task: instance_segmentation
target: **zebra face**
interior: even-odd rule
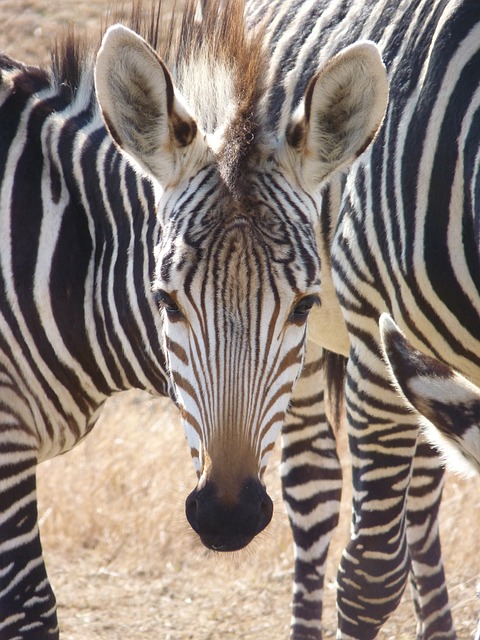
[[[194,178],[185,191],[165,196],[160,205],[164,228],[157,254],[157,270],[153,288],[163,319],[165,354],[199,480],[197,487],[187,500],[187,518],[206,546],[217,549],[230,550],[243,547],[269,523],[273,506],[261,482],[268,458],[283,423],[293,385],[301,369],[308,313],[319,298],[319,263],[312,220],[305,207],[314,207],[310,198],[301,199],[279,172],[264,173],[252,180],[248,198],[239,201],[222,192],[217,167],[207,167]]]
[[[377,49],[371,42],[352,46],[320,68],[310,81],[303,100],[287,122],[272,123],[264,83],[264,48],[260,35],[249,38],[232,28],[229,4],[221,18],[212,17],[208,38],[195,18],[179,40],[181,49],[175,59],[176,85],[163,61],[138,35],[119,25],[108,30],[98,55],[95,76],[96,90],[105,124],[117,146],[160,186],[159,213],[163,233],[156,251],[156,271],[153,288],[162,318],[163,342],[170,373],[198,474],[198,485],[186,502],[187,518],[206,546],[218,550],[241,549],[270,522],[273,507],[261,481],[267,460],[283,422],[292,389],[302,365],[308,313],[319,298],[319,261],[314,230],[317,220],[316,199],[323,183],[333,172],[350,164],[371,142],[383,118],[387,97],[386,74]]]

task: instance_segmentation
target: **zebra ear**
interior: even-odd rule
[[[131,156],[150,174],[157,178],[164,187],[175,177],[179,167],[175,157],[195,140],[197,132],[196,124],[176,95],[172,79],[167,68],[151,47],[138,35],[122,25],[115,25],[107,30],[97,56],[95,75],[96,94],[106,126],[117,145]]]
[[[301,166],[294,169],[305,184],[315,191],[332,172],[349,166],[369,145],[375,137],[384,117],[388,99],[388,82],[386,72],[377,46],[373,42],[364,41],[350,46],[328,61],[311,80],[299,109],[292,119],[287,132],[287,141],[298,153],[295,162]]]

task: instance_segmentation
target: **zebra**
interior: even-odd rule
[[[322,202],[320,192],[326,178],[330,179],[333,172],[345,169],[365,151],[374,140],[384,115],[388,93],[384,67],[372,42],[363,38],[358,42],[351,42],[340,51],[332,52],[327,61],[319,43],[317,51],[320,59],[311,69],[303,66],[296,85],[289,73],[285,74],[284,46],[292,65],[292,49],[288,46],[289,38],[298,36],[298,24],[290,32],[288,22],[292,14],[274,10],[269,4],[260,8],[253,2],[246,5],[247,21],[253,34],[247,67],[241,70],[242,85],[239,96],[232,101],[228,96],[222,96],[205,121],[200,104],[205,98],[205,86],[197,87],[192,78],[190,65],[176,61],[175,82],[170,86],[169,69],[172,65],[160,61],[161,71],[156,86],[167,87],[167,107],[158,106],[161,96],[152,110],[150,103],[157,89],[152,86],[154,73],[152,65],[158,70],[158,59],[134,34],[120,27],[114,27],[107,32],[97,59],[96,74],[97,95],[106,125],[117,145],[126,153],[132,155],[141,167],[162,182],[172,180],[174,187],[181,178],[176,172],[181,170],[180,156],[188,163],[188,177],[195,183],[198,165],[211,162],[205,158],[212,150],[218,163],[221,181],[233,197],[234,221],[238,223],[237,203],[258,215],[258,205],[262,212],[268,196],[275,196],[275,215],[282,209],[288,211],[289,224],[296,220],[295,250],[301,254],[303,262],[296,284],[301,273],[304,278],[310,267],[305,252],[317,259],[324,240],[318,227],[310,230],[310,240],[315,239],[311,254],[304,228],[300,224],[304,217],[297,218],[296,202],[304,215],[313,204],[313,209],[307,219],[318,221]],[[190,255],[185,256],[183,242],[179,249],[172,249],[170,241],[165,249],[162,241],[160,251],[160,261],[166,257],[169,266],[162,266],[160,275],[154,283],[153,289],[158,292],[170,322],[165,329],[167,340],[165,348],[169,369],[179,401],[181,411],[200,483],[186,500],[186,511],[188,520],[205,545],[216,550],[235,550],[250,540],[260,530],[254,525],[245,532],[235,529],[234,540],[226,541],[224,533],[232,526],[237,527],[237,520],[231,513],[231,483],[234,482],[233,494],[238,495],[237,461],[228,460],[226,469],[222,469],[226,451],[232,448],[238,452],[244,445],[234,439],[239,436],[245,441],[245,415],[249,415],[250,393],[242,393],[243,405],[238,397],[233,398],[231,410],[241,415],[242,427],[230,434],[228,445],[222,445],[218,451],[213,446],[205,451],[205,443],[213,436],[204,417],[209,412],[212,401],[221,404],[224,400],[206,392],[211,385],[215,388],[218,384],[208,366],[209,359],[216,362],[217,370],[224,374],[225,370],[218,363],[223,354],[226,361],[234,362],[238,355],[230,345],[235,343],[240,325],[248,327],[253,323],[261,324],[258,314],[249,304],[242,306],[247,296],[245,292],[252,285],[240,282],[241,294],[235,288],[229,292],[230,299],[239,296],[232,311],[231,301],[221,297],[221,308],[217,311],[215,307],[218,285],[209,271],[205,272],[195,266],[187,277],[187,287],[184,273],[192,259]],[[338,460],[334,460],[331,432],[322,413],[321,398],[308,393],[306,406],[297,401],[284,430],[284,456],[283,479],[284,493],[292,521],[297,553],[292,633],[295,638],[321,638],[321,625],[320,621],[325,555],[332,530],[338,516],[339,470]],[[423,443],[418,446],[409,493],[408,536],[404,528],[404,534],[413,559],[411,578],[417,612],[419,637],[430,638],[438,637],[455,638],[455,633],[449,608],[438,535],[438,511],[443,483],[443,469],[438,466],[434,452]],[[386,591],[387,597],[382,596],[379,603],[369,599],[367,588],[361,595],[361,601],[367,597],[364,615],[359,617],[360,623],[366,619],[367,625],[358,624],[356,615],[340,618],[339,637],[373,638],[389,614],[397,605],[410,569],[406,542],[401,581],[396,583],[392,598],[388,592],[390,585],[389,573],[394,562],[390,561],[387,572],[375,577],[376,587]],[[305,294],[298,299],[300,316],[305,320],[311,311],[312,337],[321,344],[328,335],[326,343],[319,345],[345,354],[344,339],[348,332],[338,323],[339,309],[326,295],[321,300],[319,317],[315,318],[315,302],[320,301],[305,282],[303,286]],[[293,491],[288,485],[293,452],[290,448],[292,437],[292,423],[299,419],[300,427],[309,427],[305,418],[306,408],[313,409],[315,417],[315,437],[309,439],[302,428],[302,486]],[[247,247],[249,252],[254,253],[249,237],[236,235],[234,243],[222,239],[221,252],[227,247],[229,260],[233,260],[237,288],[239,275],[253,267],[244,261],[246,257],[241,248],[241,258],[237,258],[238,246]],[[190,55],[197,65],[204,54],[203,32],[211,33],[215,31],[209,20],[218,21],[217,10],[210,14],[207,7],[197,45],[189,37]],[[238,43],[240,39],[235,32],[237,25],[242,24],[243,7],[239,4],[235,10],[240,12],[237,19],[232,8],[225,4],[227,24],[223,31],[234,35],[231,40],[235,45],[227,59],[238,58]],[[295,493],[306,495],[314,490],[314,501],[303,500],[302,508],[312,509],[312,502],[320,505],[320,522],[314,522],[319,514],[310,512],[306,521],[298,518],[295,502]],[[223,66],[217,76],[218,55],[222,47],[211,45],[215,52],[215,63],[208,61],[204,63],[216,83],[214,102],[223,88]],[[219,345],[213,332],[218,330],[218,322],[213,327],[208,324],[204,301],[207,297],[215,302],[211,303],[220,320],[222,342],[226,339],[227,345]],[[271,58],[265,71],[266,85],[263,84],[261,59],[257,58],[254,48],[258,45],[254,37],[260,32],[262,47],[266,41]],[[348,63],[340,72],[341,86],[330,85],[330,80],[323,85],[324,74],[339,62],[344,56]],[[310,121],[317,108],[333,107],[329,101],[334,96],[334,100],[342,98],[339,113],[329,114],[325,119],[325,129],[318,113],[315,117],[315,127]],[[317,265],[317,292],[327,292],[328,274],[321,273],[330,263],[328,255],[321,256],[322,260]],[[240,106],[240,124],[236,119],[239,113],[228,115],[230,131],[225,130],[222,116],[225,105],[236,101]],[[271,426],[264,430],[266,439],[261,449],[268,454],[276,439],[275,428]],[[158,132],[158,114],[170,109],[172,114],[169,131],[165,123]],[[178,226],[172,234],[176,238],[185,234],[185,217],[178,214]],[[318,158],[311,136],[315,130],[321,138],[323,150]],[[308,379],[308,368],[306,368],[303,383],[295,392],[298,398],[313,381]],[[145,112],[153,112],[151,129],[155,131],[155,142],[148,134]],[[333,504],[325,504],[329,499],[329,470],[333,468]],[[171,146],[171,129],[178,131],[180,152]],[[300,7],[312,20],[311,10],[316,11],[316,4],[305,2]],[[259,510],[268,509],[268,520],[272,507],[261,492]],[[372,562],[366,554],[358,571],[350,569],[351,574],[363,572]],[[330,146],[327,141],[338,126],[341,130],[340,139]],[[313,56],[309,46],[294,51],[300,58]],[[138,113],[132,113],[131,102],[132,95],[142,103]],[[241,127],[244,147],[236,136],[232,142],[229,136]],[[281,38],[277,40],[278,33],[274,15],[282,17]],[[353,105],[352,88],[356,84],[361,99]],[[292,161],[294,174],[295,190],[291,191],[287,183],[293,179],[289,174]],[[285,77],[285,84],[289,87],[286,98],[281,92],[280,77]],[[317,474],[312,488],[307,485],[312,466]],[[168,226],[175,215],[167,200]],[[384,465],[380,472],[382,478],[391,476],[389,468]],[[142,97],[137,98],[141,82],[148,86]],[[366,120],[361,134],[355,131],[359,120]],[[267,461],[260,456],[258,460],[261,475]],[[348,64],[352,58],[362,68],[353,70]],[[196,116],[193,124],[188,111],[184,111],[187,104]],[[347,593],[343,600],[352,606],[352,593]],[[284,255],[274,261],[287,264],[290,259]],[[242,513],[243,523],[250,523],[250,513]],[[197,137],[197,127],[207,135],[202,139]],[[285,402],[280,413],[283,421],[288,402]],[[284,388],[291,394],[292,377]],[[255,359],[249,373],[256,370],[259,360]],[[217,138],[219,130],[226,138],[219,143]],[[342,585],[343,592],[350,579],[348,575]],[[352,112],[352,121],[346,122],[346,115]],[[262,304],[269,308],[263,291]],[[276,311],[269,312],[269,323],[272,313],[276,323]],[[140,61],[140,50],[143,46],[144,60]],[[245,479],[245,470],[241,469],[240,480]],[[220,249],[212,252],[217,261]],[[370,70],[367,79],[363,75],[364,69]],[[325,453],[318,457],[318,450],[323,447]],[[222,486],[221,500],[215,499]],[[310,466],[309,453],[316,463]],[[253,79],[253,83],[247,87],[244,83]],[[268,332],[265,327],[265,335],[273,330],[271,323]],[[247,377],[246,390],[252,384]],[[322,480],[322,489],[318,488],[318,479]],[[328,224],[328,220],[321,219],[321,225]],[[191,327],[192,317],[198,325]],[[319,464],[327,467],[318,472]],[[175,207],[179,205],[174,191]],[[198,299],[202,300],[204,307],[199,307]],[[289,360],[293,353],[289,352],[285,356]],[[221,287],[224,291],[228,287],[222,283]],[[189,250],[193,242],[187,241]],[[279,422],[276,433],[281,429]],[[232,375],[227,368],[226,375]],[[252,192],[255,196],[252,204]],[[291,283],[291,271],[288,275]]]
[[[358,39],[377,42],[388,72],[390,95],[385,121],[369,149],[349,168],[348,174],[334,177],[324,193],[327,199],[321,206],[320,264],[327,265],[322,275],[321,290],[327,291],[328,304],[313,309],[310,320],[312,334],[320,345],[347,356],[345,398],[353,477],[352,535],[342,557],[337,578],[338,638],[373,638],[399,602],[411,566],[414,573],[424,571],[425,585],[414,585],[416,607],[422,612],[417,635],[420,638],[455,637],[445,592],[440,590],[444,573],[435,574],[440,548],[434,522],[415,508],[423,503],[435,504],[443,474],[432,451],[419,438],[418,421],[391,384],[384,360],[378,323],[382,313],[389,313],[414,348],[447,365],[476,387],[480,385],[480,291],[478,192],[480,7],[466,0],[404,0],[291,2],[287,19],[279,0],[269,4],[273,16],[266,31],[277,46],[272,54],[270,106],[289,117],[283,98],[302,94],[301,72],[315,64],[318,54],[328,57]],[[435,540],[436,550],[421,558],[423,542]],[[418,479],[424,477],[422,497],[417,493],[423,481],[416,482],[412,467],[418,461]],[[265,15],[264,4],[251,19]]]
[[[171,28],[163,60],[153,51],[162,23],[158,12],[144,26],[153,48],[141,36],[141,7],[135,4],[131,27],[110,27],[96,59],[92,48],[71,34],[54,50],[52,69],[29,66],[1,55],[0,254],[0,452],[0,636],[33,640],[59,637],[55,598],[44,565],[37,521],[35,467],[45,459],[67,452],[90,433],[108,396],[135,387],[156,395],[170,395],[179,407],[199,481],[186,503],[186,517],[205,545],[219,552],[241,548],[268,525],[273,508],[262,479],[270,452],[284,422],[293,387],[297,381],[285,432],[285,495],[293,505],[295,483],[287,469],[306,467],[294,457],[307,446],[304,432],[298,437],[298,421],[307,428],[313,416],[323,418],[323,395],[319,386],[313,400],[307,393],[313,379],[318,379],[323,356],[315,347],[305,356],[308,313],[319,302],[320,268],[317,246],[317,202],[313,194],[335,171],[344,169],[369,146],[384,117],[388,84],[378,48],[372,42],[355,43],[328,61],[319,62],[306,92],[308,111],[296,111],[287,137],[273,138],[261,119],[265,53],[262,29],[245,34],[242,4],[208,3],[200,22],[194,1],[188,4],[178,33]],[[343,101],[338,109],[334,93],[341,90]],[[334,454],[318,452],[315,463]],[[301,136],[308,144],[304,154],[299,145]],[[295,504],[312,501],[304,494]]]
[[[132,386],[172,396],[180,408],[199,483],[186,502],[186,516],[206,546],[221,552],[243,547],[269,523],[272,507],[261,477],[284,419],[282,477],[296,545],[296,572],[292,638],[319,638],[324,555],[338,515],[340,476],[322,385],[323,348],[348,356],[351,337],[336,298],[344,299],[329,270],[335,274],[335,207],[349,183],[335,176],[374,148],[387,103],[387,81],[378,48],[360,35],[361,22],[329,41],[335,6],[322,17],[320,3],[306,2],[279,7],[253,2],[245,7],[250,36],[244,32],[243,5],[206,1],[201,22],[193,2],[188,5],[178,37],[172,29],[161,60],[136,32],[119,26],[108,30],[95,65],[92,54],[72,38],[57,52],[51,73],[2,58],[1,110],[4,127],[0,199],[1,237],[10,239],[0,258],[2,273],[1,339],[2,353],[2,458],[10,462],[2,471],[2,566],[0,589],[5,634],[34,638],[58,635],[54,598],[45,571],[36,521],[35,467],[42,459],[68,450],[90,431],[107,396]],[[410,545],[419,622],[424,638],[433,637],[440,623],[444,637],[454,637],[441,567],[436,520],[443,474],[431,465],[430,453],[419,444],[409,494]],[[358,603],[355,585],[360,569],[340,579],[340,637],[372,638],[398,601],[409,569],[405,559],[393,596],[382,562],[374,586],[388,584],[380,607],[363,587]],[[149,39],[154,40],[162,23],[159,13],[150,25]],[[367,612],[352,621],[345,614],[345,605]],[[433,555],[437,569],[433,574],[425,561]],[[36,217],[32,216],[32,193],[36,193]]]
[[[423,353],[412,346],[389,315],[384,312],[379,321],[382,346],[393,384],[405,399],[406,403],[419,413],[420,422],[428,438],[441,453],[447,466],[461,475],[480,474],[480,388],[473,384],[466,378],[442,362]],[[480,640],[480,616],[474,639]]]
[[[445,364],[419,351],[412,346],[387,313],[380,316],[380,331],[385,358],[389,366],[392,380],[409,405],[418,412],[428,439],[442,452],[447,465],[460,474],[480,473],[480,388]]]

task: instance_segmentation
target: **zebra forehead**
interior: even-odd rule
[[[208,224],[202,219],[195,220],[194,224],[188,224],[182,234],[172,232],[163,239],[163,247],[159,252],[157,266],[160,280],[175,290],[183,289],[188,293],[190,289],[194,290],[199,286],[205,291],[212,287],[223,295],[227,292],[234,305],[257,294],[260,288],[272,290],[289,290],[295,294],[319,283],[319,260],[313,233],[304,232],[304,240],[300,245],[297,240],[302,235],[298,228],[283,222],[270,212],[262,212],[257,215],[232,215],[227,221],[219,214],[215,224]]]
[[[184,287],[183,283],[209,274],[209,282],[232,276],[233,286],[240,286],[235,281],[242,273],[261,280],[275,279],[280,288],[284,286],[296,292],[318,285],[320,262],[313,225],[312,212],[305,211],[313,203],[301,199],[298,193],[290,192],[287,184],[282,183],[276,191],[270,182],[268,173],[250,177],[248,193],[241,195],[229,192],[215,168],[209,171],[209,176],[190,183],[187,192],[169,200],[163,211],[165,225],[157,257],[157,271],[160,281],[174,289]],[[268,194],[276,192],[275,198]]]
[[[193,234],[203,238],[205,230],[212,239],[231,226],[244,226],[244,231],[252,235],[283,236],[287,240],[298,231],[301,235],[313,236],[313,226],[318,216],[317,202],[291,182],[274,160],[266,158],[264,162],[254,163],[252,154],[251,165],[244,166],[242,173],[234,185],[224,183],[222,160],[215,162],[199,170],[195,177],[165,196],[164,200],[160,201],[158,212],[166,225],[175,228],[175,234],[183,227],[186,236]]]

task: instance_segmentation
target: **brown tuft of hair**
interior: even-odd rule
[[[265,61],[263,41],[264,31],[262,27],[247,33],[245,22],[245,0],[201,0],[201,19],[199,19],[199,3],[195,0],[188,0],[179,29],[170,28],[169,38],[165,39],[165,49],[160,52],[161,57],[172,67],[186,65],[194,70],[195,59],[204,56],[222,65],[229,70],[233,84],[235,96],[235,114],[226,131],[222,147],[218,154],[220,173],[227,189],[234,196],[244,195],[250,167],[257,157],[262,147],[258,105],[264,91]]]
[[[143,37],[156,50],[160,45],[162,37],[166,37],[161,28],[161,21],[165,12],[162,6],[162,0],[146,3],[141,0],[133,0],[127,7],[125,3],[119,4],[110,10],[101,24],[98,32],[93,35],[75,29],[72,24],[68,25],[56,40],[51,51],[51,64],[53,76],[59,85],[70,88],[73,96],[78,87],[81,79],[87,68],[93,67],[95,55],[99,48],[103,35],[108,27],[116,23],[121,23],[127,26]],[[170,16],[170,22],[173,26],[173,20]]]
[[[56,40],[51,52],[51,62],[53,75],[58,84],[66,90],[70,91],[73,97],[80,84],[81,78],[84,73],[87,58],[92,60],[92,55],[89,56],[90,46],[89,40],[85,34],[81,35],[75,32],[73,25],[69,25],[61,36]]]
[[[326,384],[326,397],[327,411],[334,431],[338,433],[345,408],[345,388],[346,370],[348,359],[342,355],[331,352],[325,349],[323,365]]]

